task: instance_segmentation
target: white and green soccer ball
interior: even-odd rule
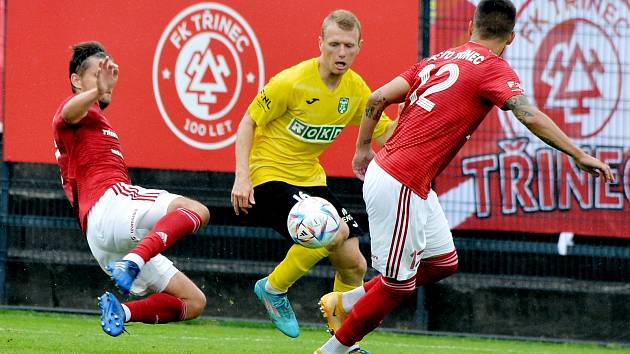
[[[288,230],[294,242],[308,248],[317,248],[324,247],[330,244],[334,237],[340,226],[341,220],[334,206],[325,199],[318,197],[307,197],[294,205],[288,215],[287,224]]]

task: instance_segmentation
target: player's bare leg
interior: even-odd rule
[[[121,304],[115,296],[107,291],[98,300],[101,313],[101,325],[106,334],[113,336],[119,336],[124,330],[125,322],[141,322],[151,324],[165,323],[192,319],[201,315],[206,304],[206,298],[202,291],[186,276],[181,272],[177,272],[173,276],[163,292],[153,294],[141,300],[132,301]]]
[[[329,258],[337,272],[334,291],[347,291],[362,285],[364,276],[367,269],[367,263],[359,249],[359,239],[356,237],[347,239],[335,248],[329,250]],[[344,222],[339,232],[343,232],[348,233],[348,227]]]
[[[204,293],[182,272],[178,272],[173,277],[163,292],[181,299],[186,304],[186,314],[183,319],[187,320],[196,318],[201,315],[206,305],[206,298]]]
[[[183,197],[178,197],[171,202],[168,207],[167,214],[180,208],[184,208],[195,212],[201,217],[202,223],[201,227],[206,226],[210,219],[210,213],[207,207],[198,201]]]
[[[125,303],[126,308],[126,321],[150,323],[150,324],[165,323],[193,319],[201,315],[206,304],[206,299],[203,293],[186,275],[181,272],[177,272],[173,276],[166,287],[162,292],[153,294],[143,299]]]
[[[210,214],[207,208],[202,204],[196,201],[182,197],[173,199],[167,208],[167,212],[163,217],[159,219],[151,230],[138,245],[127,254],[122,260],[112,261],[107,267],[111,274],[112,278],[123,294],[128,294],[132,284],[138,275],[143,265],[156,255],[171,247],[176,241],[189,234],[197,231],[200,227],[204,227],[209,222]]]

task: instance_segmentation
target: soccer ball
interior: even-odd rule
[[[340,226],[341,220],[335,208],[331,203],[324,199],[319,197],[307,197],[294,205],[291,210],[288,216],[287,223],[288,230],[294,242],[308,248],[318,248],[327,246],[333,239]]]

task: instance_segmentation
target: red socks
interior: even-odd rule
[[[373,287],[375,285],[381,282],[382,276],[381,274],[380,274],[376,276],[369,281],[363,284],[364,289],[366,293],[370,291]]]
[[[165,323],[185,320],[187,314],[186,305],[184,301],[174,296],[164,293],[157,293],[140,300],[128,302],[124,304],[129,308],[131,315],[130,322],[141,322],[151,324]]]
[[[434,283],[455,273],[458,268],[458,258],[456,250],[452,250],[454,251],[421,261],[416,277],[416,283],[417,287],[422,287],[422,286]]]
[[[408,297],[414,293],[415,287],[415,278],[400,282],[390,278],[385,278],[380,276],[363,285],[371,289],[355,304],[343,325],[335,334],[339,342],[347,346],[352,346],[366,335],[379,326],[385,318],[391,312]]]
[[[152,229],[136,247],[130,251],[142,257],[146,263],[153,257],[162,252],[171,246],[178,240],[185,236],[198,230],[202,223],[201,218],[197,213],[191,210],[183,208],[180,208],[165,215],[159,219]]]
[[[355,304],[341,328],[335,332],[335,336],[339,342],[347,346],[351,346],[363,339],[363,337],[379,326],[385,318],[389,314],[408,297],[413,294],[416,287],[434,283],[455,273],[458,267],[458,257],[455,249],[451,252],[421,261],[416,277],[405,281],[400,281],[380,275],[362,285],[367,293]]]

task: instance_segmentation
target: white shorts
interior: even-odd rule
[[[371,241],[372,266],[384,276],[402,281],[410,279],[416,274],[420,260],[450,252],[455,249],[449,225],[435,192],[431,190],[427,199],[423,199],[394,178],[384,170],[373,160],[367,168],[363,189],[363,196],[366,203]]]
[[[147,189],[122,183],[117,183],[104,193],[102,197],[91,208],[87,218],[87,240],[92,253],[103,270],[107,273],[106,268],[109,262],[120,259],[124,256],[142,240],[160,218],[166,214],[168,206],[178,195],[162,190]],[[170,280],[178,271],[171,261],[159,253],[145,264],[140,273],[132,285],[131,292],[137,295],[163,291]]]

